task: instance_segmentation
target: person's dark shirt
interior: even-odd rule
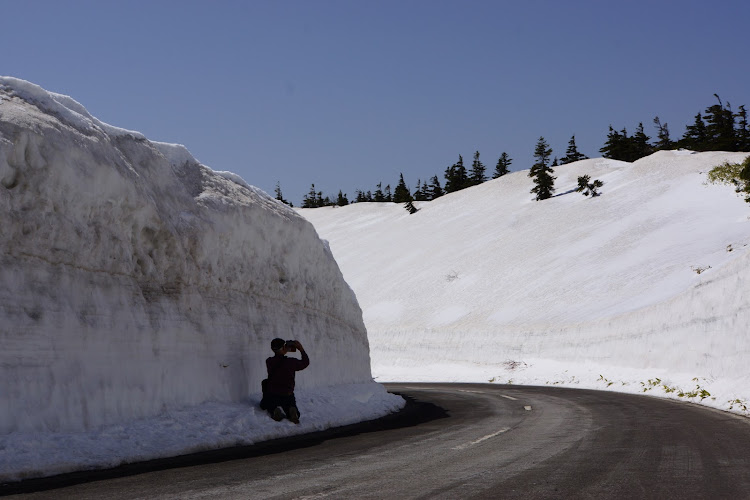
[[[294,393],[295,383],[295,372],[305,369],[309,364],[309,357],[305,351],[301,351],[302,359],[291,358],[280,354],[267,358],[266,362],[268,374],[268,392],[273,394],[288,395]]]

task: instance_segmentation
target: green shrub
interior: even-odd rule
[[[743,170],[743,165],[734,163],[725,162],[724,164],[712,168],[708,173],[708,182],[715,184],[723,184],[728,185],[735,184],[736,180],[739,179],[741,171]]]
[[[750,203],[750,155],[741,163],[731,163],[727,162],[712,169],[708,172],[708,181],[714,184],[731,184],[735,186],[737,193],[743,193],[745,196],[745,201]]]

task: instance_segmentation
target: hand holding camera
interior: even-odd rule
[[[288,340],[285,342],[285,346],[288,352],[295,352],[299,349],[300,351],[304,351],[304,349],[299,341],[293,340]]]

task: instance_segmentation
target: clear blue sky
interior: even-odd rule
[[[395,186],[401,171],[412,190],[417,180],[439,175],[462,154],[469,165],[475,150],[491,171],[504,150],[513,158],[512,170],[529,169],[536,140],[542,135],[561,158],[573,133],[581,152],[598,157],[610,124],[633,131],[640,121],[652,137],[654,115],[669,124],[673,138],[679,138],[696,113],[714,103],[714,92],[733,105],[750,104],[749,1],[720,1],[533,1],[352,0],[344,1],[82,1],[0,0],[0,74],[25,79],[78,100],[96,117],[113,125],[139,131],[152,140],[184,144],[201,162],[216,170],[230,170],[271,194],[279,181],[285,197],[298,206],[313,182],[324,194],[335,195],[340,188],[352,198],[356,189],[373,190],[378,182]]]

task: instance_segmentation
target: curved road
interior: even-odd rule
[[[406,396],[409,403],[404,413],[377,421],[261,445],[123,467],[96,475],[76,474],[24,484],[26,489],[46,490],[27,494],[22,498],[172,498],[176,499],[237,498],[320,499],[329,498],[424,499],[489,498],[614,498],[633,499],[750,498],[750,419],[692,405],[655,398],[585,390],[477,384],[387,384],[389,390]]]

